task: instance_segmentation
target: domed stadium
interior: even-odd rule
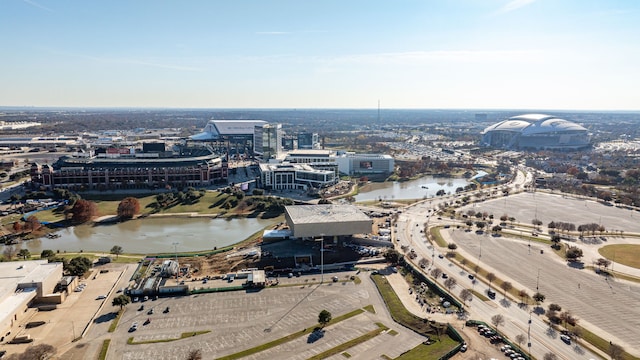
[[[589,147],[590,141],[588,130],[578,124],[553,116],[541,114],[527,114],[512,117],[492,125],[483,130],[481,144],[486,146],[509,149],[532,150],[574,150]]]

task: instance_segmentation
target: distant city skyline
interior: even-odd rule
[[[0,36],[3,52],[0,61],[0,107],[77,107],[249,109],[334,108],[363,109],[383,108],[396,109],[481,109],[608,110],[640,110],[640,93],[635,86],[640,82],[640,2],[628,0],[599,1],[567,0],[473,0],[337,1],[254,0],[238,1],[130,1],[86,2],[75,0],[8,0],[0,2]]]

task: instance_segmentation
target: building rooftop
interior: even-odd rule
[[[286,206],[285,210],[294,224],[323,223],[333,223],[355,221],[372,221],[369,217],[361,211],[355,206],[349,205],[321,204],[323,205],[302,205]]]

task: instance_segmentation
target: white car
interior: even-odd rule
[[[97,296],[96,300],[101,300],[106,299],[107,296],[105,295],[100,295],[98,296]]]

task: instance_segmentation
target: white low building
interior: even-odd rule
[[[355,206],[349,205],[322,204],[324,205],[294,205],[285,207],[285,217],[294,238],[313,238],[321,236],[324,237],[336,238],[342,236],[350,236],[356,234],[369,234],[372,230],[373,221]]]
[[[335,184],[338,179],[334,171],[317,169],[307,164],[302,164],[280,163],[275,164],[269,163],[262,163],[260,166],[260,178],[261,182],[260,187],[269,190],[305,190],[310,187],[317,188],[321,188]]]
[[[303,163],[308,164],[316,168],[326,167],[331,165],[336,166],[339,173],[350,175],[371,174],[378,174],[393,173],[395,164],[393,156],[383,154],[360,154],[352,152],[339,152],[332,150],[314,149],[316,150],[297,150],[289,152],[283,160],[291,163]]]
[[[16,261],[0,263],[0,334],[4,337],[13,333],[25,315],[28,307],[40,301],[46,303],[59,302],[59,298],[55,296],[58,300],[47,300],[53,293],[63,274],[63,263],[50,263],[46,260],[36,260],[34,261]]]

